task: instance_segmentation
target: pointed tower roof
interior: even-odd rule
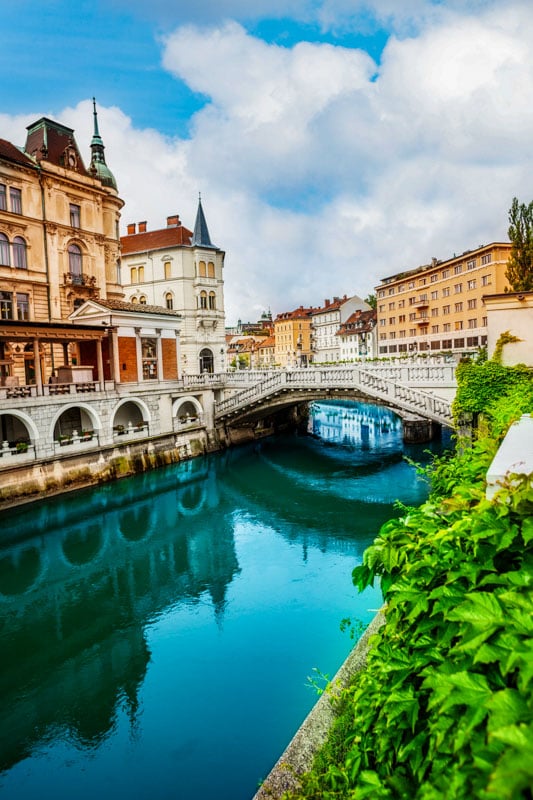
[[[117,186],[116,181],[112,173],[107,166],[104,153],[104,144],[99,132],[95,98],[93,97],[94,132],[91,142],[91,158],[90,171],[100,180],[103,185],[117,190]]]
[[[201,196],[199,195],[198,207],[194,229],[191,245],[194,246],[199,246],[216,249],[216,245],[211,242],[209,233],[201,201]]]

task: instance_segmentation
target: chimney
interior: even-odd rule
[[[179,215],[175,214],[176,215],[167,216],[167,228],[173,227],[177,227],[181,225],[179,217]]]
[[[326,298],[324,301],[324,304],[325,308],[328,308],[330,304],[330,300]]]
[[[138,232],[141,233],[145,233],[146,231],[147,222],[146,221],[142,221],[138,223]]]
[[[127,235],[131,235],[136,233],[136,223],[132,223],[127,225]]]

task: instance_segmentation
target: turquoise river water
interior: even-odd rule
[[[81,491],[2,514],[0,548],[0,800],[118,800],[249,800],[318,697],[311,685],[317,670],[332,677],[354,644],[339,628],[343,617],[369,622],[382,600],[378,587],[358,596],[351,582],[351,572],[385,520],[395,513],[394,500],[416,505],[425,498],[426,487],[402,455],[423,460],[423,449],[402,445],[400,421],[388,410],[346,402],[315,405],[311,423],[314,435],[280,437],[90,490]]]

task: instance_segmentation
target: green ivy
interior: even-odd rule
[[[528,410],[529,400],[533,394],[533,372],[523,365],[518,365],[514,367],[506,367],[492,360],[481,363],[466,362],[458,364],[456,374],[458,388],[453,404],[453,412],[456,420],[460,420],[465,414],[472,415],[478,415],[483,413],[498,400],[510,393],[524,394],[524,412]],[[529,405],[529,411],[533,406]]]
[[[490,362],[478,366],[499,382],[499,391],[487,392],[475,410],[484,412],[485,426],[472,446],[434,460],[426,474],[432,484],[429,500],[418,508],[401,508],[401,517],[387,522],[353,574],[354,583],[361,591],[379,578],[386,605],[385,624],[373,640],[366,667],[340,695],[338,720],[311,771],[301,778],[302,789],[283,796],[288,800],[533,800],[533,476],[515,475],[491,502],[485,498],[485,473],[511,420],[533,408],[533,385],[522,369],[511,369],[511,379]],[[474,371],[468,373],[471,387],[477,379]]]

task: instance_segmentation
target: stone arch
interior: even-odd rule
[[[19,549],[14,553],[7,553],[0,557],[0,594],[6,597],[13,597],[23,594],[36,586],[43,574],[44,564],[40,551],[34,544]]]
[[[119,426],[126,427],[129,423],[136,425],[141,422],[150,424],[151,420],[151,415],[147,405],[142,399],[130,396],[119,401],[113,409],[111,416],[111,428],[113,429]]]
[[[66,561],[71,565],[75,567],[81,567],[94,561],[101,553],[105,544],[105,532],[99,524],[95,523],[88,526],[77,526],[66,531],[61,544],[62,553]]]
[[[34,441],[38,440],[40,436],[39,432],[32,418],[22,411],[13,409],[14,410],[7,410],[0,412],[0,417],[12,417],[16,419],[25,427],[27,432],[30,434],[30,438]],[[13,426],[14,432],[17,432],[17,426]],[[4,423],[9,424],[7,420]],[[0,427],[3,431],[3,426]]]
[[[199,416],[203,414],[203,408],[200,402],[193,395],[189,395],[180,397],[174,401],[172,408],[172,418],[178,418],[184,415],[201,417]]]
[[[52,420],[50,430],[52,440],[56,440],[56,427],[59,425],[57,432],[59,436],[63,431],[59,430],[61,417],[65,422],[65,428],[71,426],[75,423],[81,427],[74,428],[80,433],[85,427],[85,421],[89,423],[95,433],[99,433],[102,428],[102,424],[98,415],[92,406],[83,402],[74,402],[62,407],[57,411]],[[79,410],[79,421],[76,417],[75,411]],[[64,434],[73,433],[65,429]]]
[[[145,502],[143,503],[136,503],[122,510],[119,516],[119,531],[122,538],[126,541],[132,544],[143,540],[153,532],[155,524],[155,520],[154,515],[155,507],[152,502]]]
[[[182,487],[177,491],[176,506],[180,515],[185,516],[195,516],[203,509],[207,502],[207,495],[205,483],[199,482],[191,482]]]

